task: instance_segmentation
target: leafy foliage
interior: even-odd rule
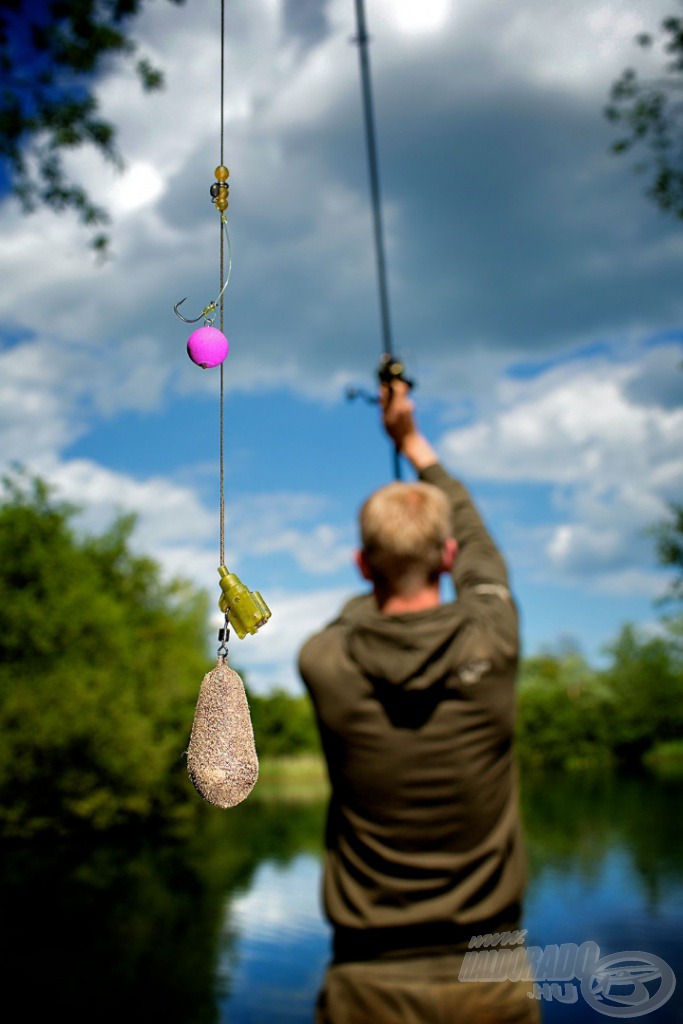
[[[612,86],[609,106],[605,108],[605,115],[613,123],[624,129],[625,133],[612,145],[612,151],[617,154],[629,152],[634,148],[647,153],[647,157],[636,166],[637,171],[646,172],[651,182],[646,193],[664,211],[683,219],[683,107],[680,94],[683,89],[683,17],[669,16],[661,24],[663,51],[672,58],[666,62],[661,76],[655,79],[642,79],[634,68],[627,68]],[[635,41],[643,49],[651,49],[655,41],[651,33],[640,33]]]
[[[517,735],[518,748],[524,762],[557,767],[582,767],[611,760],[611,723],[615,695],[578,652],[563,656],[542,655],[528,659],[523,664],[519,687]]]
[[[109,162],[119,167],[123,164],[116,147],[116,128],[100,116],[93,86],[113,56],[135,57],[136,45],[127,33],[131,20],[140,10],[141,0],[4,0],[0,15],[0,163],[8,174],[14,191],[27,213],[43,205],[55,211],[75,210],[84,224],[95,229],[109,221],[105,209],[95,204],[85,190],[70,179],[64,167],[62,153],[90,143]],[[137,60],[136,68],[143,90],[154,90],[163,87],[163,74],[144,58]],[[93,235],[92,247],[99,252],[106,251],[107,235],[101,231]]]
[[[683,505],[672,504],[670,508],[671,515],[670,519],[659,523],[652,531],[655,538],[660,564],[675,569],[675,576],[670,586],[668,597],[672,599],[683,599]]]
[[[615,698],[613,749],[620,757],[632,760],[639,758],[658,741],[668,741],[683,737],[683,650],[676,635],[677,627],[672,624],[667,635],[642,639],[632,625],[625,626],[610,650],[612,662],[605,674],[605,680]]]
[[[300,754],[320,750],[319,738],[312,705],[306,696],[295,696],[282,690],[277,690],[267,696],[262,696],[248,693],[256,744],[260,757],[277,757]]]
[[[519,679],[516,738],[519,757],[525,766],[564,769],[578,769],[616,765],[640,765],[645,754],[677,739],[683,740],[683,618],[664,621],[660,635],[641,634],[634,626],[626,625],[608,650],[608,667],[596,670],[573,645],[525,659]],[[308,699],[277,691],[266,697],[249,694],[257,748],[261,757],[283,757],[321,751],[313,713]]]
[[[206,598],[184,583],[162,583],[158,567],[150,559],[133,555],[128,547],[133,518],[121,518],[102,536],[78,538],[71,524],[75,509],[54,500],[43,482],[16,477],[6,482],[8,497],[0,513],[0,828],[17,834],[48,828],[70,829],[84,822],[98,828],[175,814],[190,796],[183,753],[187,745],[199,683],[208,666],[205,650]]]
[[[79,536],[74,527],[75,508],[55,499],[45,483],[17,473],[5,481],[5,501],[0,507],[0,833],[23,836],[46,830],[68,832],[84,827],[99,829],[134,823],[193,821],[203,805],[187,780],[185,756],[199,684],[208,666],[206,647],[207,597],[182,582],[164,583],[157,564],[130,551],[133,517],[123,516],[100,536]],[[574,647],[526,659],[522,667],[518,705],[518,749],[522,762],[563,769],[615,762],[639,763],[648,752],[678,750],[683,736],[683,618],[669,620],[659,636],[647,636],[626,625],[610,649],[609,667],[594,670]],[[313,710],[307,698],[277,691],[267,696],[249,695],[259,757],[269,759],[321,753]]]
[[[639,764],[645,754],[659,743],[683,738],[683,621],[674,619],[663,625],[664,632],[657,636],[642,635],[631,625],[626,625],[608,651],[611,657],[608,667],[602,670],[591,668],[580,655],[570,654],[564,657],[541,656],[529,659],[523,665],[519,688],[517,737],[520,756],[523,763],[557,767],[581,767],[612,762]]]

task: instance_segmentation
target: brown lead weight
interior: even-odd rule
[[[258,762],[249,708],[243,682],[240,676],[220,659],[217,666],[203,678],[198,698],[187,755],[188,772],[193,785],[206,801],[223,810],[232,807],[243,801],[253,789],[258,777]]]

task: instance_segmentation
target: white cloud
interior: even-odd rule
[[[586,83],[613,73],[600,56],[601,39],[615,41],[615,69],[630,55],[629,29],[659,13],[641,0],[496,6],[467,0],[449,4],[418,4],[410,17],[446,19],[438,32],[406,34],[400,26],[409,5],[373,4],[369,9],[384,184],[384,212],[395,321],[401,344],[421,331],[434,363],[475,389],[487,387],[472,360],[496,347],[519,347],[533,301],[539,343],[556,348],[591,328],[572,315],[566,329],[561,323],[601,266],[599,295],[610,293],[635,268],[661,290],[648,304],[668,324],[676,301],[673,290],[662,303],[667,270],[678,273],[683,256],[680,232],[655,232],[623,244],[624,218],[608,210],[600,230],[595,229],[595,204],[586,203],[576,175],[601,180],[609,130],[593,154],[584,120],[568,159],[566,131],[538,128],[551,144],[547,153],[523,133],[543,112],[549,123],[565,123],[567,107],[550,108],[543,74],[564,74],[573,60],[580,63],[562,85],[568,95],[580,95]],[[326,7],[327,34],[307,48],[286,30],[283,3],[261,1],[231,12],[227,25],[226,140],[233,185],[235,274],[228,296],[231,333],[251,339],[231,362],[231,386],[252,390],[284,386],[322,399],[336,395],[367,359],[369,335],[376,333],[377,313],[357,62],[349,37],[354,28],[351,4],[337,0]],[[135,27],[144,49],[166,72],[165,90],[144,96],[129,64],[117,65],[98,87],[103,114],[117,122],[128,169],[123,178],[87,149],[71,155],[68,167],[117,215],[111,231],[116,259],[100,270],[84,247],[84,231],[71,219],[46,212],[27,220],[6,200],[0,271],[4,285],[0,313],[42,337],[47,319],[57,345],[93,349],[111,383],[109,413],[168,389],[185,330],[172,316],[172,304],[188,294],[188,307],[199,309],[216,294],[216,219],[207,194],[217,157],[217,31],[214,5],[198,2],[189,5],[147,4]],[[487,206],[512,185],[499,223],[488,223]],[[202,392],[208,380],[179,369],[180,388]],[[530,158],[520,170],[505,140],[510,131]],[[497,261],[510,284],[510,296],[496,294]],[[504,102],[481,106],[482,77],[488,94]],[[454,348],[455,333],[471,350],[466,360]],[[504,178],[487,181],[487,174],[506,163]],[[453,220],[443,252],[438,238]],[[510,84],[510,61],[523,87]],[[599,114],[599,102],[591,100],[591,124]],[[594,323],[603,327],[603,311],[595,310]],[[647,325],[650,316],[644,306],[637,315]],[[449,172],[441,189],[439,167]],[[461,121],[470,110],[476,125]],[[478,166],[466,171],[473,153]]]
[[[620,362],[608,357],[589,357],[547,370],[530,380],[506,381],[499,386],[495,410],[489,420],[446,435],[441,444],[449,459],[477,477],[571,483],[594,479],[604,488],[634,477],[647,481],[653,473],[681,466],[678,440],[683,422],[683,410],[640,405],[628,397],[628,387],[647,371],[651,356],[646,355],[637,361]],[[680,357],[679,345],[669,346],[669,364],[673,370]]]
[[[110,207],[114,215],[136,211],[143,206],[153,203],[165,190],[166,186],[160,172],[148,162],[138,160],[127,167],[119,181],[116,182],[110,194]]]
[[[379,4],[379,9],[385,18],[391,19],[399,30],[410,35],[435,32],[443,29],[453,8],[458,5],[450,0],[421,0],[420,4],[411,0],[391,0],[391,2]]]
[[[325,942],[330,930],[321,912],[318,888],[310,883],[312,875],[320,876],[320,862],[310,854],[299,854],[285,865],[266,860],[260,863],[248,891],[232,898],[226,908],[224,929],[225,943],[218,965],[228,979],[234,975],[235,931],[240,933],[243,943],[272,944],[281,950],[284,936],[293,931],[319,937],[320,955],[314,958],[320,960],[319,969],[323,968]],[[281,995],[291,1006],[293,993],[289,989]]]
[[[75,459],[64,462],[35,462],[34,468],[45,475],[65,499],[84,508],[79,521],[85,530],[97,532],[105,529],[116,514],[133,512],[137,517],[135,546],[159,559],[170,575],[182,574],[200,586],[217,586],[218,528],[218,510],[207,510],[193,486],[159,476],[137,479],[127,474],[108,469],[90,460]],[[322,519],[328,502],[320,496],[287,492],[274,492],[256,496],[240,494],[230,500],[226,525],[226,548],[239,561],[270,558],[287,554],[301,571],[314,575],[329,574],[351,565],[352,547],[349,538],[350,530],[329,524]]]
[[[683,408],[638,402],[638,383],[647,380],[653,368],[659,373],[664,359],[674,374],[680,360],[681,346],[670,344],[625,360],[587,357],[542,372],[532,379],[503,383],[486,421],[445,433],[440,446],[447,463],[471,478],[522,483],[545,483],[554,488],[559,523],[528,532],[529,565],[535,564],[537,577],[591,585],[605,592],[648,592],[661,590],[661,578],[646,568],[654,562],[652,546],[644,534],[648,526],[667,515],[667,500],[680,499],[683,480],[683,455],[679,441],[683,433]],[[539,541],[545,558],[537,558]]]
[[[54,459],[101,418],[109,418],[123,411],[149,412],[159,408],[173,367],[163,352],[160,340],[146,336],[130,336],[96,347],[94,340],[82,341],[45,332],[40,336],[21,341],[0,350],[0,449],[5,460],[36,463]]]
[[[320,520],[330,503],[320,496],[283,492],[254,496],[246,496],[236,504],[231,516],[231,531],[236,549],[248,551],[251,557],[266,557],[276,554],[288,554],[303,571],[314,574],[329,573],[350,564],[353,550],[350,535],[350,528],[335,526]]]
[[[285,529],[269,536],[265,536],[250,548],[252,555],[269,555],[275,553],[289,553],[302,568],[311,573],[328,573],[349,563],[352,551],[351,547],[340,544],[344,532],[326,524],[316,524],[309,530]]]
[[[66,499],[83,506],[82,526],[87,530],[98,532],[106,527],[116,514],[133,512],[139,517],[134,540],[139,549],[150,553],[165,562],[169,547],[180,545],[181,551],[190,536],[196,549],[213,540],[216,529],[215,519],[202,504],[193,490],[162,476],[140,479],[108,469],[90,460],[80,459],[55,464],[49,471],[49,479]]]
[[[533,481],[552,486],[559,512],[540,537],[548,568],[567,581],[590,573],[596,586],[647,588],[642,526],[658,518],[667,499],[679,493],[681,416],[671,347],[634,355],[624,342],[624,359],[578,359],[527,380],[496,383],[509,361],[556,354],[601,337],[635,338],[681,326],[683,237],[641,199],[642,183],[605,154],[612,138],[600,115],[609,83],[636,53],[630,34],[658,23],[670,0],[530,1],[521,6],[477,0],[400,4],[368,2],[393,320],[398,349],[414,355],[421,396],[480,403],[480,420],[444,438],[446,457],[467,474],[510,483]],[[74,218],[46,212],[24,218],[12,199],[2,201],[0,322],[26,337],[0,352],[0,446],[4,458],[29,461],[86,503],[95,526],[119,506],[139,511],[138,542],[174,571],[210,587],[215,583],[215,520],[179,466],[135,479],[92,461],[66,461],[69,446],[88,430],[131,409],[144,414],[216,394],[216,376],[191,367],[183,351],[188,331],[172,314],[172,305],[185,295],[193,312],[217,294],[217,221],[207,193],[218,158],[217,10],[208,0],[188,4],[146,4],[136,25],[143,52],[166,71],[166,89],[143,96],[131,67],[114,65],[98,86],[103,115],[117,123],[128,170],[122,177],[85,149],[70,156],[69,168],[113,213],[113,260],[100,269],[85,247],[85,234]],[[352,6],[347,0],[326,2],[316,39],[288,31],[283,0],[255,0],[228,12],[226,71],[226,160],[231,170],[231,231],[236,262],[228,298],[228,388],[252,393],[285,390],[321,401],[340,401],[346,384],[367,379],[379,336],[371,226]],[[341,571],[350,554],[350,535],[313,496],[278,493],[264,499],[236,495],[235,538],[239,550],[307,575]],[[317,591],[310,597],[280,595],[283,619],[317,613]],[[291,652],[273,619],[269,678],[278,679]],[[338,592],[320,590],[320,605],[330,611]],[[255,638],[244,650],[262,650]]]
[[[471,20],[467,27],[478,39],[481,49],[497,53],[500,66],[522,81],[575,95],[602,91],[639,53],[634,41],[637,34],[646,30],[656,30],[661,20],[670,11],[666,0],[649,0],[648,4],[635,0],[611,0],[603,3],[592,0],[577,0],[549,5],[541,0],[532,0],[522,5],[510,5],[504,9],[472,3],[468,4]],[[654,67],[654,61],[645,54],[641,60],[645,67]]]
[[[71,374],[76,370],[76,361],[73,355],[52,344],[50,338],[43,341],[31,339],[0,351],[0,449],[4,460],[21,462],[53,455],[77,437],[84,427],[78,407],[78,390],[70,387]]]
[[[327,501],[309,494],[275,493],[256,497],[239,497],[232,503],[228,532],[229,545],[238,553],[236,570],[249,560],[249,570],[242,580],[252,589],[260,590],[272,611],[272,619],[253,637],[231,640],[232,663],[244,669],[255,689],[262,693],[277,685],[295,692],[301,688],[295,666],[298,649],[305,638],[333,618],[350,593],[349,587],[323,587],[297,592],[305,583],[305,573],[321,575],[349,562],[349,548],[339,541],[342,532],[319,521]],[[54,486],[59,497],[84,508],[76,523],[87,533],[100,533],[110,525],[117,514],[134,512],[138,519],[132,539],[133,549],[157,559],[167,578],[180,577],[209,592],[212,602],[211,630],[207,637],[212,642],[223,617],[218,610],[218,527],[216,514],[204,506],[193,487],[160,476],[141,479],[109,470],[87,459],[59,463],[46,460],[31,466]],[[303,571],[292,573],[292,590],[270,585],[274,555],[289,554]],[[311,528],[297,526],[300,521],[312,523]],[[275,575],[282,564],[275,559]]]
[[[296,659],[302,643],[310,636],[335,618],[342,605],[354,593],[350,588],[338,587],[316,590],[298,594],[278,590],[266,592],[264,586],[262,592],[272,612],[272,617],[255,636],[246,636],[243,641],[235,640],[230,643],[230,661],[244,670],[250,684],[259,692],[275,687],[280,687],[298,693],[302,687],[296,668]]]

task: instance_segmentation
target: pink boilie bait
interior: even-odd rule
[[[229,342],[223,333],[212,326],[203,326],[192,333],[187,342],[187,350],[189,358],[197,365],[203,368],[215,367],[224,361],[229,351]]]

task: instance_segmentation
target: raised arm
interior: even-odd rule
[[[379,398],[384,428],[400,453],[409,460],[418,473],[438,463],[438,456],[429,442],[419,431],[415,416],[414,404],[409,395],[409,385],[398,379],[390,384],[381,384]]]
[[[464,485],[449,475],[439,462],[436,452],[418,428],[413,403],[409,395],[409,388],[404,382],[398,381],[390,385],[382,385],[380,396],[383,424],[387,433],[398,449],[414,467],[421,479],[438,487],[448,495],[452,510],[453,534],[458,544],[459,553],[452,570],[453,581],[461,597],[469,587],[483,594],[489,586],[493,595],[499,587],[501,597],[508,588],[508,580],[505,563]]]

